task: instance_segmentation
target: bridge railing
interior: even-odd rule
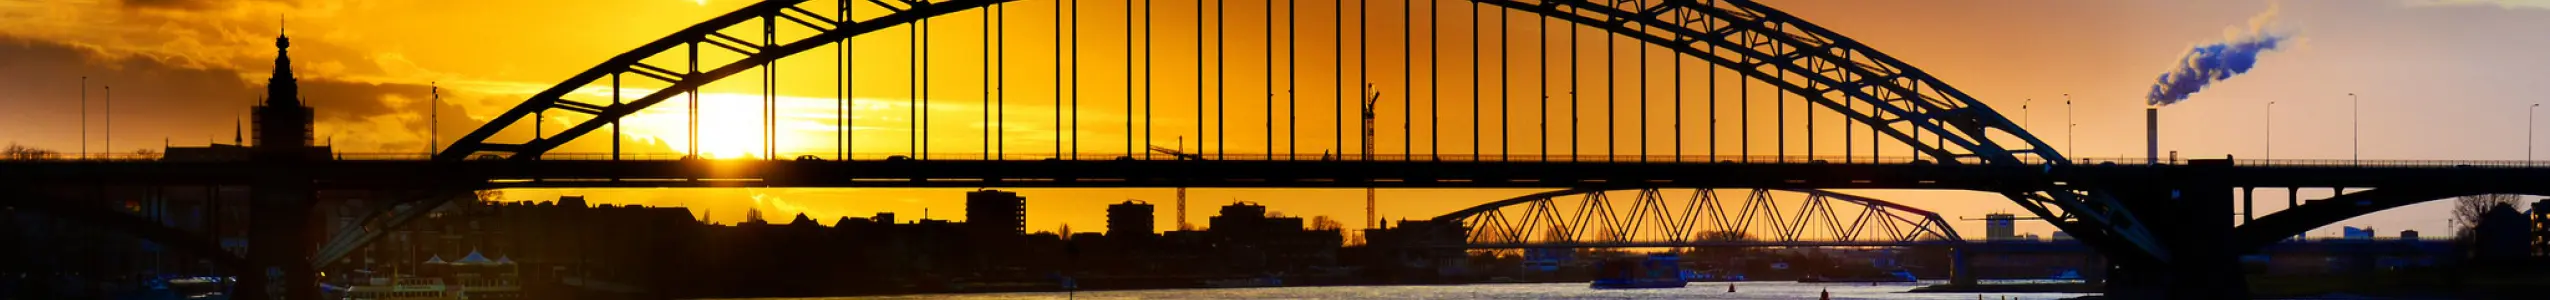
[[[2364,160],[2350,159],[2234,159],[2230,161],[2234,166],[2255,167],[2367,167],[2390,168],[2527,168],[2550,167],[2550,161],[2502,160],[2441,160],[2385,159]],[[2148,164],[2153,162],[2145,158],[2084,158],[2074,161],[2079,165],[2125,165]],[[2168,165],[2184,165],[2188,163],[2187,158],[2158,160],[2157,164]]]
[[[1716,156],[1700,155],[1546,155],[1528,154],[1496,155],[1442,154],[1436,155],[1376,154],[1369,157],[1370,161],[1516,162],[1717,163],[1821,163],[1844,164],[1909,164],[1938,162],[1919,157],[1882,157],[1819,155],[1757,155],[1747,156],[1725,155]],[[1029,161],[1054,160],[1097,161],[1110,160],[1181,160],[1178,156],[1164,154],[1082,153],[1077,155],[1045,153],[1005,153],[996,155],[981,153],[934,153],[925,155],[901,154],[852,154],[849,160],[870,161],[909,159],[947,160],[1006,160]],[[1200,155],[1205,160],[1248,161],[1360,161],[1368,159],[1363,155],[1307,154],[1205,153]],[[682,160],[689,156],[676,153],[623,153],[615,156],[609,153],[551,153],[541,156],[542,160],[594,161],[599,160]],[[333,156],[340,160],[430,160],[430,155],[419,153],[338,153]],[[780,160],[843,160],[838,153],[786,153],[776,157]],[[758,155],[704,155],[709,160],[763,160],[768,159]],[[1966,159],[1958,163],[1981,163],[1980,159]]]
[[[1926,157],[1895,156],[1783,155],[1561,155],[1516,154],[1494,155],[1446,154],[1373,154],[1369,159],[1373,161],[1508,162],[1697,163],[1759,163],[1906,164],[1939,163]],[[2233,159],[2233,166],[2287,167],[2468,168],[2533,168],[2550,167],[2550,161],[2502,160],[2327,159]],[[1051,160],[1180,160],[1178,156],[1156,153],[1091,153],[1068,154],[1013,152],[994,155],[982,153],[933,153],[916,157],[932,160],[1011,160],[1028,161]],[[165,153],[106,153],[72,154],[50,153],[42,155],[17,155],[0,157],[0,161],[151,161],[165,159]],[[1359,154],[1318,154],[1198,153],[1206,160],[1253,161],[1359,161],[1367,158]],[[689,155],[677,153],[619,153],[570,152],[544,154],[542,160],[587,161],[628,160],[637,161],[660,161],[683,160]],[[433,159],[431,154],[419,152],[339,152],[330,154],[332,159],[359,161],[412,161]],[[2073,159],[2074,165],[2135,165],[2152,163],[2145,158],[2127,157],[2092,157]],[[779,160],[842,160],[839,154],[828,152],[788,152],[779,156]],[[849,155],[849,160],[876,161],[914,158],[914,154],[862,153]],[[757,155],[707,155],[709,160],[765,160]],[[2161,165],[2185,165],[2188,158],[2158,160]],[[2022,157],[2021,161],[2031,165],[2046,164],[2044,160]],[[1981,159],[1963,158],[1957,164],[1981,164]]]
[[[157,153],[103,153],[81,154],[40,153],[42,154],[12,154],[0,157],[0,161],[149,161],[161,159],[165,156]]]
[[[2340,167],[2348,166],[2371,167],[2389,167],[2394,168],[2405,167],[2458,168],[2521,168],[2550,167],[2550,162],[2517,160],[2356,160],[2334,159],[2301,159],[2299,160],[2233,160],[2234,166],[2251,166]]]

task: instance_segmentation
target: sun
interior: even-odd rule
[[[697,148],[702,159],[758,159],[775,157],[786,158],[807,155],[830,157],[835,151],[836,136],[840,134],[839,121],[833,119],[835,100],[829,99],[783,96],[778,99],[778,155],[774,156],[764,149],[764,101],[758,94],[702,93],[700,98]],[[625,117],[622,124],[628,126],[628,134],[633,137],[658,140],[678,153],[690,146],[689,117],[687,100],[678,98]]]

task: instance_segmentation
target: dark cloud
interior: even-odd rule
[[[0,92],[0,125],[0,140],[63,141],[45,144],[47,148],[76,150],[80,124],[80,76],[88,76],[92,142],[102,144],[107,111],[113,111],[116,151],[153,147],[166,143],[197,145],[208,141],[229,143],[237,121],[247,116],[250,105],[262,98],[270,68],[252,70],[212,69],[175,66],[153,59],[102,59],[72,46],[0,36]],[[519,101],[521,96],[480,93],[446,87],[442,91],[441,122],[426,119],[431,86],[418,84],[355,82],[303,77],[300,81],[302,97],[314,110],[322,139],[334,137],[342,152],[424,151],[431,126],[441,129],[441,140],[449,141],[479,127],[485,120],[470,118],[457,103]],[[496,138],[502,141],[527,140],[526,132],[509,132]],[[646,144],[629,141],[623,146],[638,152]],[[560,151],[599,151],[579,148]]]
[[[120,2],[123,7],[130,8],[184,10],[210,10],[226,8],[242,4],[259,3],[275,3],[296,4],[299,0],[124,0]]]

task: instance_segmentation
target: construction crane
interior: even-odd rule
[[[1192,229],[1187,220],[1187,198],[1186,187],[1182,186],[1176,188],[1176,202],[1175,215],[1177,219],[1178,229],[1182,231]],[[1206,160],[1201,154],[1186,153],[1182,150],[1184,137],[1180,136],[1178,144],[1179,149],[1166,148],[1153,145],[1148,146],[1149,150],[1175,157],[1179,160]]]
[[[1376,114],[1375,107],[1380,97],[1380,93],[1374,89],[1372,83],[1365,83],[1364,88],[1361,111],[1361,120],[1362,124],[1361,157],[1363,161],[1369,162],[1373,160],[1373,153],[1375,149],[1375,129],[1374,122]],[[1368,185],[1366,189],[1366,229],[1374,229],[1380,221],[1376,214],[1377,194],[1375,188]]]
[[[2045,218],[2033,216],[2018,216],[2003,214],[1993,214],[1996,215],[2002,215],[1998,217],[2008,217],[2008,220],[2042,220]],[[1994,216],[1988,214],[1986,218],[1961,217],[1961,220],[1966,221],[1979,221],[2000,220]]]
[[[1203,156],[1199,154],[1184,153],[1183,151],[1179,150],[1161,147],[1155,145],[1148,148],[1152,151],[1173,156],[1180,160],[1206,160]]]

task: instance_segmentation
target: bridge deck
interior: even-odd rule
[[[285,164],[237,162],[91,161],[0,161],[0,180],[37,184],[208,185],[246,184],[272,175],[303,174],[324,187],[390,188],[456,185],[477,188],[534,187],[1238,187],[1543,188],[1612,187],[1713,188],[1963,189],[1974,190],[2034,189],[2067,182],[2135,183],[2160,180],[2162,171],[2179,165],[2000,166],[1957,164],[1706,163],[1394,161],[961,160],[894,161],[810,161],[702,160],[686,161],[437,161],[344,160]],[[2235,166],[2207,174],[2241,187],[2379,187],[2410,184],[2428,185],[2511,184],[2524,178],[2550,178],[2550,168],[2533,167],[2327,166]]]
[[[406,186],[467,184],[482,187],[671,187],[710,186],[767,187],[1295,187],[1558,188],[1614,186],[1697,187],[1957,189],[1994,189],[2037,182],[2036,169],[1963,165],[1781,163],[1777,164],[1697,163],[1245,161],[1014,161],[950,160],[910,161],[773,161],[709,160],[705,161],[328,161],[286,165],[236,162],[167,162],[145,161],[78,162],[0,162],[0,178],[19,182],[73,184],[243,184],[264,176],[302,172],[324,186],[393,188]]]

